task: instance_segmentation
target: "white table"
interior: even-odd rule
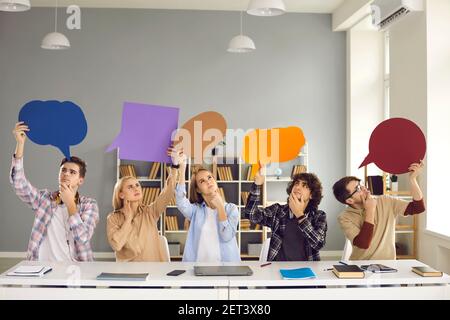
[[[270,266],[260,267],[260,263],[254,262],[247,262],[254,272],[252,277],[230,277],[230,290],[229,297],[234,300],[241,299],[259,300],[264,299],[282,300],[295,299],[418,299],[450,299],[450,277],[445,274],[441,277],[422,277],[410,271],[412,266],[424,266],[424,264],[416,260],[391,260],[387,261],[381,260],[373,261],[355,261],[350,263],[359,265],[379,263],[395,268],[399,271],[395,273],[379,273],[365,272],[365,279],[339,279],[330,271],[324,271],[331,268],[333,264],[338,264],[338,261],[303,262],[273,262]],[[280,277],[279,268],[299,268],[301,267],[310,267],[317,275],[316,279],[293,280],[285,280]]]
[[[38,262],[23,261],[0,276],[0,300],[5,299],[153,299],[166,300],[189,299],[210,300],[245,299],[249,300],[280,299],[399,299],[450,299],[450,277],[446,274],[442,277],[432,278],[420,277],[411,271],[412,266],[424,265],[416,260],[399,260],[395,261],[356,261],[357,265],[379,263],[398,269],[397,273],[380,274],[366,273],[366,279],[337,279],[332,272],[323,270],[331,267],[338,261],[304,262],[274,262],[269,266],[261,267],[259,262],[244,261],[239,264],[250,266],[254,273],[252,276],[226,277],[196,277],[193,273],[193,266],[198,264],[177,262],[167,263],[118,263],[114,262],[66,263],[55,263],[45,264],[53,267],[53,271],[40,278],[25,278],[9,277],[4,274],[20,265],[32,265],[43,264]],[[294,280],[283,280],[279,272],[279,268],[299,268],[310,266],[317,275],[316,279]],[[149,273],[149,278],[145,281],[116,281],[96,280],[96,276],[102,272],[129,273]],[[165,276],[168,272],[175,269],[183,269],[187,272],[177,277]],[[223,265],[237,265],[234,263],[226,263]]]
[[[11,269],[0,275],[0,300],[5,299],[146,299],[169,300],[188,299],[211,300],[228,300],[228,286],[229,282],[227,277],[196,277],[193,273],[193,263],[127,263],[105,262],[65,263],[44,263],[50,266],[54,269],[41,278],[26,278],[5,276],[8,272],[20,265],[40,265],[45,264],[40,262],[22,261]],[[147,281],[120,281],[96,280],[97,275],[102,272],[121,273],[150,273]],[[175,277],[165,275],[175,269],[185,269],[185,273]]]

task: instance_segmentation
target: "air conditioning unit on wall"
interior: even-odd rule
[[[412,12],[423,11],[424,9],[424,5],[423,0],[374,0],[371,5],[372,21],[373,25],[381,30],[385,30],[395,23],[402,19],[405,16]]]

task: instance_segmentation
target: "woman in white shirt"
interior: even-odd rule
[[[190,182],[190,188],[189,201],[186,195],[185,175],[186,165],[186,161],[183,159],[180,164],[179,182],[175,190],[177,206],[179,210],[190,222],[183,258],[183,261],[192,262],[233,262],[240,261],[240,256],[236,238],[237,227],[239,220],[239,212],[235,204],[224,202],[218,191],[218,187],[216,182],[210,171],[202,167],[198,167],[193,170]]]

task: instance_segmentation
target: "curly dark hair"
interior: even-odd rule
[[[295,184],[300,181],[304,181],[307,185],[311,192],[311,198],[304,212],[312,211],[316,211],[323,197],[322,192],[322,185],[320,181],[316,175],[312,173],[301,173],[293,176],[287,187],[286,191],[288,195],[290,195]]]

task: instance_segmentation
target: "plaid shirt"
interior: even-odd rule
[[[286,222],[289,218],[290,210],[288,205],[275,204],[265,208],[258,208],[258,204],[260,199],[260,186],[253,184],[250,191],[246,206],[244,210],[245,215],[254,223],[263,225],[271,228],[272,233],[267,261],[274,261],[281,249],[284,233],[286,229]],[[305,213],[305,218],[300,220],[298,225],[305,238],[305,252],[308,261],[320,261],[319,251],[325,244],[327,228],[326,215],[324,211],[318,210],[316,211],[310,211]]]
[[[39,190],[32,186],[25,176],[23,165],[23,158],[17,159],[13,156],[10,175],[10,182],[19,198],[31,207],[35,215],[34,221],[28,245],[27,256],[27,260],[38,260],[40,246],[47,233],[47,228],[57,208],[57,204],[54,193],[47,190]],[[90,240],[94,232],[95,227],[99,219],[99,212],[97,202],[93,199],[87,197],[81,196],[77,205],[78,211],[77,213],[69,217],[69,224],[74,240],[74,244],[70,251],[75,252],[78,261],[93,261],[93,256],[90,244]]]

